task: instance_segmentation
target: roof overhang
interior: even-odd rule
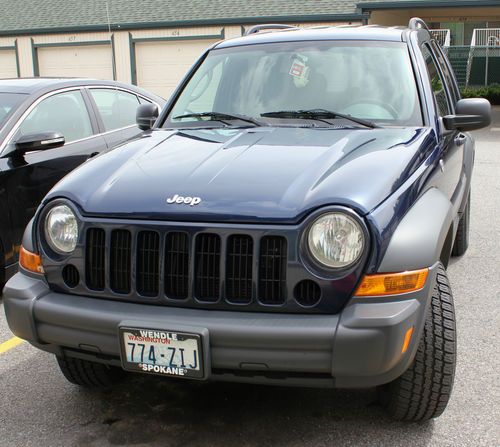
[[[459,0],[449,1],[443,0],[439,1],[411,0],[407,1],[404,0],[400,1],[384,1],[362,2],[357,4],[358,9],[363,13],[366,11],[388,9],[403,9],[426,8],[449,8],[472,7],[499,6],[498,0]]]
[[[367,13],[359,12],[344,14],[322,14],[300,15],[273,16],[207,19],[202,19],[175,21],[152,22],[120,23],[110,24],[111,31],[128,31],[142,29],[163,28],[167,27],[174,28],[197,26],[239,25],[268,23],[286,23],[309,22],[366,21],[370,18]],[[0,30],[0,36],[13,36],[45,34],[88,32],[108,31],[108,24],[104,23],[96,25],[84,25],[48,28],[40,28],[16,30]]]

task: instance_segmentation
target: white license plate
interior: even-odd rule
[[[197,334],[190,334],[165,330],[130,328],[121,327],[119,331],[121,346],[122,365],[124,369],[132,371],[188,378],[203,378],[203,370],[201,350],[201,336]]]

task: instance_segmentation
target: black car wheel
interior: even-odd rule
[[[57,356],[57,361],[61,371],[67,380],[72,383],[78,385],[93,388],[99,388],[108,387],[118,382],[124,377],[125,373],[121,368],[114,367],[99,363],[92,362],[84,360]]]
[[[1,298],[4,285],[5,285],[5,271],[3,263],[4,261],[4,254],[1,239],[0,241],[0,298]]]
[[[452,250],[452,256],[462,256],[467,250],[469,242],[469,234],[470,212],[470,203],[471,201],[469,192],[467,203],[462,216],[459,221],[457,232],[454,244]]]
[[[411,366],[402,376],[390,383],[379,388],[381,402],[391,417],[397,420],[412,421],[423,421],[437,417],[445,410],[451,394],[453,384],[456,362],[456,334],[454,308],[452,296],[445,269],[440,265],[438,272],[436,282],[422,335],[415,358]]]

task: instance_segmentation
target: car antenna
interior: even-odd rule
[[[114,39],[111,30],[111,25],[109,7],[109,1],[105,0],[106,13],[108,29],[109,42],[111,47],[112,65],[113,81],[117,82],[116,64],[113,40]],[[115,96],[115,100],[118,100],[118,88],[116,84],[114,86]],[[121,111],[119,105],[117,109],[118,113],[118,122],[121,122]],[[113,110],[110,112],[113,113]]]
[[[108,0],[105,0],[106,11],[108,30],[109,41],[112,49],[112,64],[113,80],[116,81],[116,66],[115,55],[113,49],[113,37],[111,31],[109,8]]]

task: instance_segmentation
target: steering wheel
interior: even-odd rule
[[[213,71],[210,71],[199,81],[189,98],[188,104],[185,109],[183,114],[191,114],[196,113],[190,107],[191,104],[202,96],[205,92],[211,81],[213,77]],[[194,94],[198,89],[200,93]]]
[[[212,80],[213,76],[213,70],[211,70],[202,78],[193,90],[193,91],[190,97],[190,103],[200,98],[205,92],[207,88]],[[200,89],[199,94],[195,94],[196,90]]]
[[[383,102],[379,100],[371,99],[363,99],[355,102],[348,105],[344,110],[347,110],[353,107],[360,105],[366,105],[370,104],[375,105],[383,109],[394,119],[399,119],[399,113],[391,104]]]

